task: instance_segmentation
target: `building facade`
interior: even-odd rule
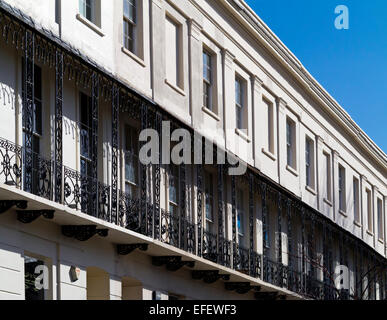
[[[386,241],[387,157],[312,76],[244,1],[166,0],[68,0],[0,0],[0,299],[292,299],[387,299]],[[140,160],[140,150],[147,144],[138,137],[145,129],[153,129],[158,148],[149,165]],[[191,147],[187,154],[196,162],[169,164],[166,159],[183,145]],[[243,175],[230,174],[237,160],[247,165]],[[209,153],[214,161],[206,161]]]

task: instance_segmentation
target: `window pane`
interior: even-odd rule
[[[242,129],[242,109],[238,106],[236,106],[236,124],[238,129]]]
[[[128,18],[129,18],[130,14],[129,16],[129,0],[124,0],[123,3],[123,8],[124,16]]]
[[[86,5],[85,0],[79,0],[79,12],[82,16],[86,17]]]
[[[213,178],[212,174],[206,173],[205,174],[205,197],[206,215],[206,219],[213,221]]]
[[[40,273],[35,273],[36,268],[40,266],[44,266],[44,262],[40,260],[31,257],[25,256],[24,261],[24,265],[25,269],[24,273],[25,283],[25,300],[45,300],[45,295],[44,288],[38,289],[35,284],[36,280]],[[38,280],[39,284],[42,282]]]
[[[286,126],[286,132],[287,152],[287,163],[290,167],[294,168],[295,167],[295,163],[293,158],[294,156],[293,154],[295,150],[293,150],[294,146],[294,123],[289,119],[287,119]]]
[[[179,26],[173,21],[167,17],[165,27],[166,47],[166,77],[169,82],[174,85],[179,86],[180,79],[179,78],[180,57],[179,40]]]
[[[137,183],[137,172],[135,163],[133,155],[129,154],[131,153],[126,153],[125,160],[125,180],[128,181],[129,181],[135,184]]]
[[[238,234],[243,235],[244,235],[244,223],[243,218],[244,212],[240,210],[238,210],[237,217],[237,222]]]
[[[237,224],[238,234],[243,235],[244,233],[244,213],[243,196],[243,192],[242,190],[238,190],[237,193]]]
[[[204,80],[203,85],[203,106],[208,108],[211,109],[211,105],[209,100],[210,88],[208,84]]]
[[[135,0],[124,0],[124,16],[132,22],[135,23],[136,21],[136,4]]]
[[[289,121],[287,121],[287,132],[286,130],[287,134],[287,144],[290,145],[291,145],[291,125]]]
[[[93,12],[94,0],[86,0],[86,16],[85,16],[88,20],[93,21]]]
[[[383,213],[382,200],[378,199],[378,227],[379,225],[378,231],[378,235],[379,239],[385,240],[384,239],[384,232],[383,227],[384,229],[383,222],[384,224]]]
[[[178,194],[179,190],[178,185],[179,185],[178,174],[178,170],[177,166],[173,165],[172,164],[170,168],[169,179],[169,201],[174,202],[172,203],[178,204]]]
[[[209,82],[210,84],[211,82],[211,58],[209,54],[205,52],[203,52],[203,78]]]
[[[211,220],[209,221],[213,221],[213,211],[212,198],[207,196],[206,199],[206,219]]]
[[[125,126],[125,180],[137,185],[138,173],[138,159],[137,140],[138,138],[137,131],[129,126]]]
[[[235,82],[235,95],[236,103],[242,106],[242,87],[241,82],[238,78]]]

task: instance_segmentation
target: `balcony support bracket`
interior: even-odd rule
[[[21,211],[23,210],[17,210],[17,220],[25,224],[27,224],[31,223],[37,219],[41,216],[42,216],[47,219],[52,220],[54,217],[55,210],[27,210]]]
[[[80,241],[86,241],[90,239],[92,237],[97,234],[102,237],[107,237],[108,235],[108,229],[97,229],[97,226],[93,225],[68,225],[66,226],[62,226],[62,233],[64,236],[74,238]]]
[[[167,270],[175,272],[182,268],[183,266],[187,266],[191,268],[195,267],[195,262],[193,261],[182,261],[182,257],[178,256],[156,256],[152,257],[152,264],[155,266],[161,266],[166,265]]]
[[[248,282],[226,282],[225,285],[225,289],[228,291],[235,291],[239,294],[246,294],[250,291],[253,290],[257,292],[261,290],[261,287],[259,286],[253,286]]]
[[[214,283],[219,280],[229,281],[230,279],[230,275],[226,274],[219,274],[219,271],[215,270],[196,270],[192,271],[192,278],[195,280],[203,280],[205,283],[210,284]]]
[[[0,214],[4,213],[9,210],[14,206],[15,206],[20,209],[26,209],[27,207],[27,201],[25,200],[0,200]]]
[[[278,295],[278,293],[276,292],[256,292],[254,295],[255,299],[258,300],[270,301],[271,300],[286,300],[286,296],[284,295]]]
[[[147,251],[148,249],[148,244],[143,243],[140,243],[136,244],[118,244],[117,247],[117,253],[120,255],[127,255],[133,252],[134,250],[138,249],[142,251]]]

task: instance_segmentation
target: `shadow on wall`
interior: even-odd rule
[[[122,300],[143,300],[143,286],[141,282],[133,278],[126,277],[122,277]]]
[[[87,300],[110,300],[110,278],[108,273],[102,269],[95,267],[88,267],[86,271],[87,271]]]

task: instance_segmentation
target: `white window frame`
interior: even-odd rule
[[[130,194],[134,197],[139,197],[139,163],[138,158],[139,146],[137,140],[137,150],[127,150],[127,143],[128,145],[127,136],[127,130],[130,130],[131,138],[133,139],[133,135],[138,136],[138,130],[134,127],[129,124],[125,123],[123,127],[123,145],[122,149],[123,155],[123,181],[125,193],[127,193],[127,186],[129,186],[131,190]],[[133,158],[135,169],[135,177],[136,181],[133,181],[126,179],[126,163],[128,154]]]
[[[296,121],[292,119],[288,114],[286,117],[286,148],[287,162],[287,166],[294,170],[295,171],[297,171],[297,125]]]
[[[306,134],[305,143],[305,167],[306,173],[305,171],[306,186],[312,189],[313,190],[315,190],[315,145],[314,140],[307,135]]]
[[[340,212],[345,213],[346,211],[346,171],[345,167],[340,164],[338,166],[338,181],[339,209]]]
[[[236,124],[236,128],[240,130],[243,130],[247,129],[246,126],[246,121],[245,117],[246,109],[245,111],[246,105],[246,83],[244,79],[236,73],[235,80],[235,96]],[[239,91],[240,101],[237,101],[237,84],[239,84]]]
[[[366,197],[367,215],[367,231],[372,234],[373,234],[374,230],[373,215],[372,197],[372,193],[371,189],[367,188],[366,189]]]
[[[354,211],[353,209],[354,215],[354,219],[355,223],[359,224],[361,223],[360,208],[360,181],[357,177],[353,177],[353,201]]]
[[[331,155],[329,152],[325,151],[323,151],[324,163],[326,171],[323,173],[326,174],[326,183],[324,187],[326,192],[324,200],[331,204],[332,198],[332,172]]]
[[[238,235],[237,240],[239,245],[244,245],[245,239],[245,232],[246,234],[245,227],[245,211],[244,198],[243,196],[244,194],[242,189],[237,188],[236,191],[236,217],[237,231]],[[238,227],[238,219],[240,216],[240,223]]]
[[[204,212],[205,230],[209,232],[215,232],[215,216],[214,183],[214,177],[213,173],[206,170],[204,172],[204,178],[205,176],[204,183],[204,205]],[[211,203],[212,213],[212,217],[208,219],[207,212],[207,200],[211,200],[212,204]],[[209,192],[206,191],[209,190]]]
[[[128,50],[134,54],[137,54],[137,22],[138,14],[137,9],[138,11],[138,6],[137,0],[123,0],[123,44],[124,48]],[[129,4],[128,5],[128,8],[133,7],[133,17],[127,16],[125,13],[125,3]],[[129,34],[127,37],[126,33],[127,29]],[[131,39],[132,43],[132,46],[129,45]],[[127,39],[129,38],[130,40]]]
[[[208,109],[214,112],[213,91],[214,74],[213,69],[214,61],[213,55],[207,48],[203,47],[202,55],[203,65],[203,72],[202,76],[203,80],[203,107]],[[208,57],[209,63],[207,66],[204,63],[204,59],[206,55]],[[209,79],[206,79],[205,74],[205,68],[209,74]],[[208,88],[208,93],[206,96],[205,92],[205,88]]]
[[[180,215],[179,214],[179,207],[180,189],[179,178],[180,180],[179,173],[179,167],[176,165],[171,164],[168,169],[167,176],[168,177],[167,182],[167,186],[168,190],[167,194],[168,200],[168,211],[172,214],[173,211],[175,213],[175,217]],[[176,186],[175,184],[176,192],[176,202],[171,199],[170,194],[170,189],[171,179],[177,180],[176,181]],[[174,169],[178,170],[177,171],[176,175],[173,173]]]
[[[378,239],[382,242],[384,242],[384,214],[383,205],[383,201],[381,198],[377,197],[377,204],[378,230]]]

